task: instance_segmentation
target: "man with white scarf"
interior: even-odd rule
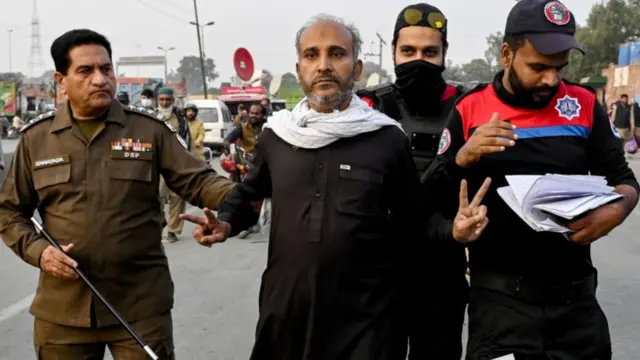
[[[259,308],[260,312],[252,360],[282,359],[309,360],[398,360],[406,357],[407,339],[402,288],[407,285],[407,258],[418,242],[424,240],[420,210],[419,179],[411,154],[408,138],[396,121],[371,108],[351,91],[360,76],[363,64],[358,58],[362,41],[356,29],[331,16],[320,16],[313,19],[298,32],[295,43],[298,54],[297,74],[306,96],[292,111],[282,110],[270,117],[256,144],[256,163],[245,182],[237,185],[219,210],[218,219],[206,208],[206,219],[184,214],[181,218],[197,223],[194,237],[201,245],[210,246],[242,231],[257,222],[257,214],[250,206],[251,201],[272,198],[272,217],[267,268],[262,278]],[[458,224],[466,223],[472,238],[486,218],[477,198],[473,203],[462,208],[470,216],[457,219]]]

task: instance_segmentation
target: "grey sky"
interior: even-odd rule
[[[257,68],[267,69],[276,74],[293,71],[296,59],[294,45],[295,32],[308,18],[322,12],[342,17],[358,27],[364,39],[364,52],[377,52],[376,31],[390,43],[395,19],[401,9],[415,1],[397,0],[325,0],[320,1],[288,0],[198,0],[200,22],[216,21],[214,26],[205,28],[206,54],[215,60],[221,79],[227,81],[234,73],[232,61],[234,49],[245,46],[253,55]],[[114,46],[114,57],[142,55],[162,55],[157,46],[177,48],[169,54],[169,68],[175,68],[183,55],[197,54],[196,28],[187,22],[193,20],[193,4],[191,0],[38,0],[38,11],[41,24],[41,36],[42,54],[47,68],[54,67],[48,51],[51,43],[61,33],[73,28],[90,28],[106,35]],[[450,47],[448,58],[459,64],[476,57],[483,57],[486,46],[485,37],[491,33],[503,30],[506,17],[514,0],[439,0],[431,2],[443,11],[450,21]],[[0,0],[3,15],[0,21],[0,29],[13,28],[13,70],[27,73],[31,40],[32,0]],[[579,23],[584,22],[592,5],[602,0],[564,0],[565,4],[573,11]],[[132,68],[122,68],[127,76],[163,76],[163,67]],[[9,70],[7,30],[0,33],[0,72]],[[392,71],[391,51],[388,45],[383,51],[383,67]],[[153,4],[154,10],[143,4]]]

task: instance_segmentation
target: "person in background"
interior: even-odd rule
[[[130,101],[128,93],[123,91],[124,92],[119,92],[116,97],[116,100],[120,102],[123,106],[128,106],[130,103]]]
[[[262,99],[260,103],[266,110],[266,117],[270,117],[273,113],[273,110],[271,104],[271,100],[267,97],[266,97]]]
[[[142,107],[148,110],[155,110],[153,101],[154,99],[154,94],[153,90],[152,90],[148,88],[142,90],[139,103],[141,107]]]
[[[188,124],[188,120],[182,115],[174,105],[175,100],[174,95],[174,91],[170,88],[161,88],[158,92],[158,113],[164,116],[164,120],[171,128],[176,129],[180,137],[186,145],[187,150],[191,151],[191,136]],[[184,225],[183,221],[179,219],[179,215],[184,212],[186,204],[184,200],[178,195],[169,189],[163,179],[160,186],[160,194],[162,209],[169,202],[169,217],[167,227],[167,236],[161,240],[164,242],[173,243],[178,241],[178,236],[182,231]]]
[[[21,127],[25,125],[25,122],[21,119],[20,115],[21,115],[19,111],[18,110],[12,120],[12,126],[16,129],[18,130],[22,128]]]
[[[248,120],[249,116],[248,116],[246,108],[244,104],[239,104],[237,107],[237,113],[234,119],[233,118],[233,123],[234,127],[236,127],[243,124]]]
[[[262,131],[263,126],[266,121],[266,110],[261,104],[254,104],[250,106],[249,116],[249,120],[240,125],[235,127],[224,139],[223,146],[227,149],[229,148],[231,143],[238,141],[240,146],[250,154],[254,154],[258,137]],[[260,230],[258,225],[255,225],[248,229],[241,231],[237,237],[243,239],[252,233],[256,233]],[[238,176],[242,176],[237,172],[231,174],[231,179],[234,180]]]
[[[622,94],[617,102],[614,103],[613,107],[613,111],[611,116],[616,130],[620,136],[623,143],[630,139],[635,130],[635,123],[633,107],[629,102],[629,96],[626,94]]]
[[[187,103],[184,108],[185,114],[187,119],[189,123],[189,127],[192,140],[192,144],[191,151],[196,155],[205,161],[204,150],[204,144],[205,132],[204,121],[197,119],[198,109],[196,105],[191,103]]]

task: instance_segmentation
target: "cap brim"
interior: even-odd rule
[[[561,53],[573,49],[579,50],[583,55],[585,52],[581,45],[579,44],[573,35],[562,33],[533,33],[524,35],[538,52],[544,55],[551,55]]]

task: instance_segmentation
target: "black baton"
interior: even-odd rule
[[[136,332],[126,320],[108,301],[91,282],[82,271],[77,268],[73,268],[77,274],[91,290],[126,329],[144,350],[148,354],[151,359],[156,360],[160,359],[152,350],[144,341],[140,335]],[[57,241],[50,236],[43,227],[36,219],[32,217],[31,220],[37,229],[48,241],[52,246],[64,253],[64,251]]]

